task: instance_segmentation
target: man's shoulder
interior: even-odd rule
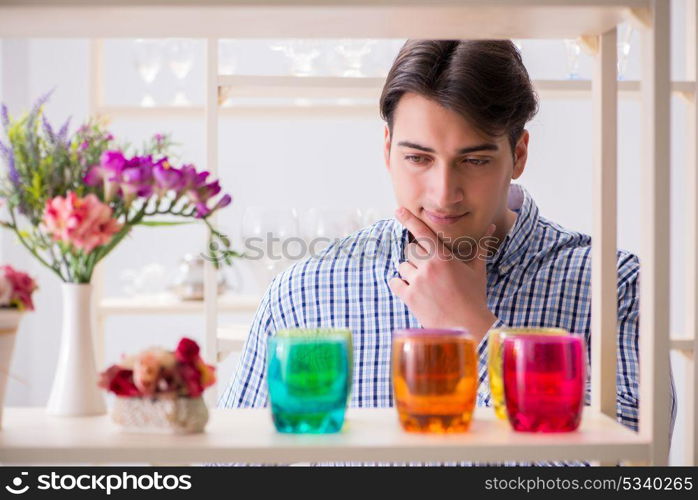
[[[590,235],[566,228],[559,224],[543,217],[539,217],[535,241],[530,243],[537,248],[536,252],[546,259],[551,259],[562,265],[573,265],[581,268],[587,272],[591,273],[591,251],[592,239]],[[619,283],[632,277],[636,277],[639,272],[639,259],[637,255],[625,249],[618,249],[616,253],[617,259],[617,267],[619,275]]]

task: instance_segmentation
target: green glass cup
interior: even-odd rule
[[[323,328],[291,328],[278,330],[275,335],[278,337],[292,337],[319,338],[338,335],[343,337],[347,340],[349,373],[349,385],[348,398],[350,397],[353,383],[353,335],[351,330],[346,328],[337,328],[325,327]]]
[[[268,338],[267,376],[273,421],[277,431],[285,433],[328,433],[339,432],[343,426],[349,390],[350,377],[349,350],[346,337],[342,335],[326,335],[311,337],[298,335],[276,335]]]

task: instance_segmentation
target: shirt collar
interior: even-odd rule
[[[523,186],[516,184],[511,184],[509,189],[508,204],[509,209],[517,212],[517,218],[514,224],[510,229],[504,240],[499,246],[493,257],[488,262],[488,266],[491,270],[495,270],[501,274],[505,274],[515,265],[519,262],[529,247],[539,218],[539,212],[538,208],[529,192]]]
[[[529,192],[523,186],[511,183],[508,195],[508,208],[518,213],[516,221],[509,231],[504,240],[499,246],[493,257],[489,258],[487,263],[488,271],[496,271],[501,274],[507,273],[513,266],[519,262],[529,246],[539,218],[539,212],[538,208]],[[394,224],[393,231],[393,262],[395,271],[401,262],[405,261],[404,253],[409,240],[409,231],[397,220],[393,219]]]

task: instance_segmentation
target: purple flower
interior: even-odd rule
[[[0,120],[3,126],[3,128],[7,131],[9,128],[10,122],[8,110],[7,106],[3,103],[1,107],[0,108]]]
[[[16,169],[15,162],[15,158],[13,150],[9,150],[9,154],[7,158],[10,175],[10,179],[13,184],[18,189],[20,185],[19,173]]]
[[[138,161],[134,162],[131,159],[128,164],[121,173],[119,181],[122,194],[127,205],[136,197],[149,197],[153,192],[153,181],[152,164],[144,161],[141,157],[136,157]]]
[[[127,162],[121,151],[107,150],[101,155],[100,162],[102,166],[111,171],[115,173],[120,173],[123,169]]]
[[[42,106],[47,102],[55,90],[55,87],[49,91],[39,98],[34,104],[32,109],[30,113],[30,120],[34,120],[38,115],[40,111]]]
[[[94,187],[101,185],[104,187],[104,199],[109,202],[118,192],[120,187],[119,182],[121,174],[126,164],[126,160],[120,151],[115,151],[109,150],[102,153],[99,164],[91,167],[85,176],[84,181],[86,184]]]
[[[72,117],[68,117],[68,118],[59,130],[57,138],[58,143],[66,143],[66,144],[70,141],[67,138],[68,131],[70,122]]]
[[[173,190],[175,191],[177,195],[180,195],[185,185],[185,180],[183,172],[180,170],[171,166],[166,158],[161,160],[153,167],[154,191],[159,197],[164,196],[168,191]]]
[[[44,132],[48,138],[49,138],[50,142],[55,144],[56,140],[56,136],[55,135],[52,127],[46,118],[45,115],[42,115],[42,124]]]
[[[225,194],[224,196],[219,199],[215,206],[214,205],[213,211],[224,208],[229,205],[232,201],[232,196],[228,194]]]

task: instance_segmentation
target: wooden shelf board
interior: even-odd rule
[[[6,37],[133,37],[256,38],[313,37],[344,38],[349,37],[372,38],[569,38],[585,35],[598,35],[629,18],[631,9],[648,9],[650,0],[357,0],[266,0],[255,2],[248,0],[147,0],[139,3],[134,0],[107,0],[100,2],[81,0],[6,0],[0,7],[0,32]]]
[[[670,340],[670,345],[672,350],[677,350],[686,353],[693,353],[695,345],[695,340],[691,338],[672,337]]]
[[[646,461],[650,446],[636,434],[606,416],[587,411],[579,432],[556,434],[534,434],[513,432],[506,422],[497,420],[490,409],[478,408],[470,432],[458,435],[423,435],[406,433],[400,428],[395,409],[349,409],[343,432],[331,435],[286,435],[275,432],[268,409],[229,410],[213,409],[206,433],[186,436],[137,434],[123,433],[111,423],[108,416],[70,418],[47,416],[43,408],[5,408],[3,429],[0,433],[0,461],[14,463],[107,463],[111,462],[168,463],[283,463],[337,461],[470,461],[483,462],[557,460],[602,460],[608,462],[623,460]]]
[[[161,294],[157,295],[148,295],[132,297],[114,297],[102,299],[98,306],[98,312],[102,315],[137,314],[181,314],[204,313],[204,301],[183,301],[170,294]],[[254,295],[224,295],[219,298],[219,312],[255,312],[261,299]]]

